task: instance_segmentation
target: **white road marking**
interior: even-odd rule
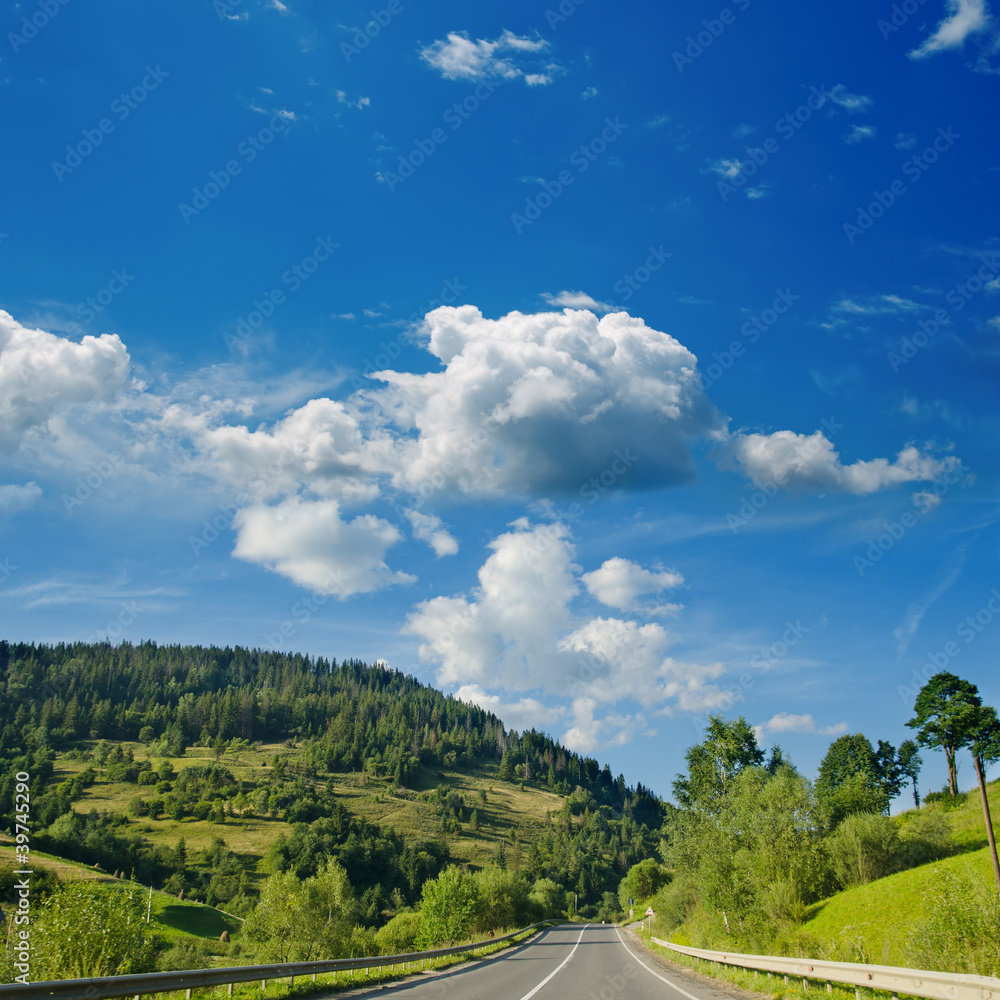
[[[585,931],[591,925],[587,924],[583,928],[577,941],[570,953],[559,966],[529,992],[522,997],[521,1000],[529,1000],[543,987],[561,971],[564,966],[568,963],[577,949]],[[695,998],[690,999],[695,1000]]]
[[[616,926],[615,929],[620,941],[630,955],[644,968],[659,979],[690,1000],[700,1000],[691,994],[647,965],[636,955],[630,950],[621,935],[619,930]]]

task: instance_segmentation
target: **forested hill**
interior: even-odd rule
[[[241,648],[142,644],[77,643],[50,645],[0,642],[0,716],[7,721],[0,732],[0,752],[6,759],[31,747],[67,748],[85,739],[156,743],[173,757],[194,744],[218,746],[234,739],[269,742],[291,739],[305,743],[308,763],[325,772],[366,770],[405,786],[419,782],[421,768],[499,762],[498,778],[536,784],[567,794],[579,785],[604,804],[656,829],[662,820],[661,802],[640,785],[632,787],[593,758],[572,753],[541,732],[509,732],[494,714],[447,696],[401,672],[359,662]]]

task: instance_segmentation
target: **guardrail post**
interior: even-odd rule
[[[227,983],[227,995],[232,995],[233,987],[233,983],[229,983],[228,985]]]
[[[186,990],[186,1000],[191,1000],[192,995],[192,991],[190,988]]]
[[[808,990],[809,987],[808,980],[804,977],[803,976],[802,985],[803,990]]]
[[[828,993],[832,993],[833,988],[831,982],[827,981],[826,986],[826,990]]]
[[[784,982],[786,985],[789,984],[789,977],[788,975],[784,975]]]

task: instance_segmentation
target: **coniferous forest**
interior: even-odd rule
[[[527,838],[511,861],[530,882],[545,878],[575,894],[580,910],[615,906],[614,891],[629,867],[654,851],[663,819],[663,803],[641,786],[631,787],[595,759],[570,752],[543,733],[508,731],[495,715],[445,695],[400,672],[359,662],[246,649],[144,644],[0,644],[0,751],[4,764],[0,786],[0,809],[11,815],[15,774],[31,772],[36,848],[169,887],[235,911],[250,911],[259,875],[291,872],[301,879],[314,876],[330,858],[347,870],[365,923],[375,927],[397,908],[418,901],[422,885],[450,863],[447,835],[465,824],[475,830],[475,807],[443,785],[424,794],[441,813],[441,837],[416,843],[350,813],[338,799],[329,778],[340,773],[364,771],[400,791],[433,788],[443,768],[487,769],[499,781],[546,789],[565,795],[562,810],[540,835]],[[140,817],[162,815],[181,820],[270,815],[292,825],[259,860],[227,849],[223,836],[197,860],[180,844],[173,849],[151,845],[137,828]],[[297,749],[293,757],[276,757],[255,781],[235,778],[222,755],[224,748],[285,742]],[[88,786],[97,781],[135,783],[134,808],[124,813],[85,811],[78,801]],[[217,763],[182,763],[185,750],[194,746],[215,748]],[[61,782],[53,776],[57,756],[87,764]],[[149,758],[159,755],[182,761],[155,766]],[[149,753],[134,754],[129,744],[141,744]]]

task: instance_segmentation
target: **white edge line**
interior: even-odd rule
[[[644,968],[659,979],[690,1000],[699,1000],[688,992],[647,965],[636,955],[631,950],[625,943],[617,926],[616,925],[615,929],[620,941],[627,952]],[[522,999],[527,1000],[527,998]]]
[[[529,992],[522,997],[521,1000],[529,1000],[543,987],[560,972],[565,965],[570,961],[578,947],[585,931],[591,924],[587,924],[581,931],[577,941],[573,948],[569,954],[558,967],[547,976]],[[695,998],[690,999],[695,1000]]]

